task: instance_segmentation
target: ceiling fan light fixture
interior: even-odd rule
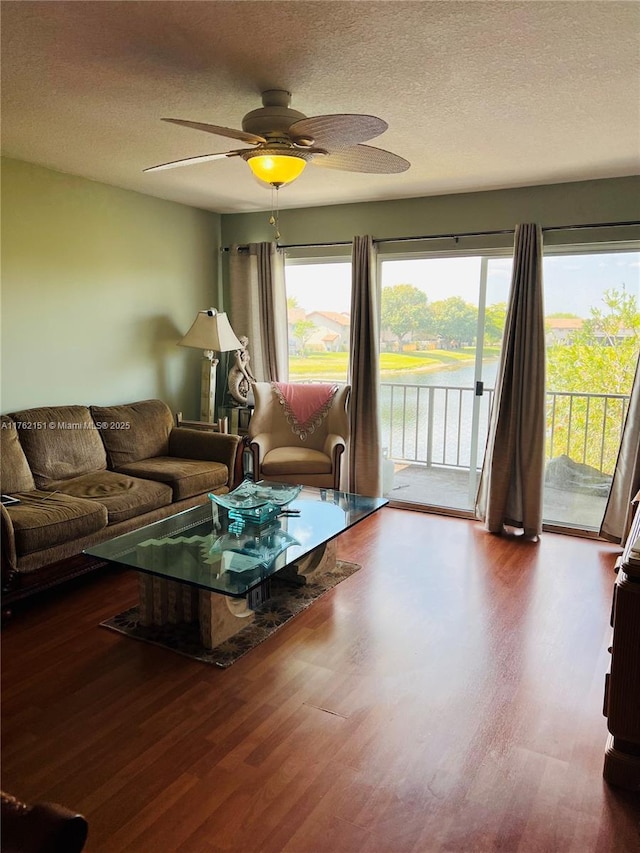
[[[243,156],[255,176],[261,181],[269,185],[277,187],[290,183],[301,175],[306,165],[308,156],[301,152],[293,152],[283,153],[279,151],[273,152],[263,150],[254,152],[249,152]]]

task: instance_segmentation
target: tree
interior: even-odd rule
[[[306,348],[306,344],[313,335],[316,330],[316,326],[312,321],[306,320],[299,320],[292,326],[292,334],[294,338],[298,343],[301,351],[304,354]]]
[[[397,336],[401,342],[408,334],[413,336],[417,333],[426,334],[429,324],[430,315],[427,296],[424,292],[413,285],[407,284],[401,284],[392,286],[384,287],[381,294],[381,325],[383,329],[388,330]]]
[[[287,297],[287,308],[290,309],[298,308],[299,304],[298,299],[294,296],[291,296]]]
[[[602,300],[605,308],[591,307],[589,318],[585,319],[582,328],[574,331],[569,343],[558,343],[547,347],[547,384],[550,390],[573,392],[620,394],[628,394],[631,388],[637,355],[640,348],[640,310],[634,295],[627,293],[623,285],[621,290],[613,288],[605,291]]]
[[[502,302],[486,306],[485,313],[485,328],[484,330],[485,340],[488,345],[495,345],[501,342],[503,335],[506,321],[507,307],[506,303]]]
[[[554,443],[553,456],[564,452],[574,459],[582,459],[584,453],[587,463],[606,472],[613,473],[619,445],[620,428],[624,415],[624,397],[588,395],[628,395],[631,391],[636,361],[640,347],[640,311],[635,297],[627,293],[623,285],[621,290],[613,288],[605,291],[602,300],[604,307],[592,307],[589,318],[585,319],[580,329],[575,330],[568,342],[558,342],[547,347],[547,386],[549,395],[558,392],[552,399],[548,419],[553,425]],[[580,396],[570,396],[571,392]]]
[[[431,304],[431,330],[450,343],[455,342],[459,344],[472,342],[476,336],[477,324],[477,308],[473,305],[464,301],[461,297],[451,297]]]

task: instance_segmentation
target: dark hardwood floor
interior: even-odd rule
[[[576,853],[640,850],[640,803],[636,795],[608,787],[601,777],[607,731],[602,708],[616,548],[600,542],[545,533],[539,545],[492,536],[474,522],[387,508],[339,538],[338,554],[364,567],[227,670],[219,670],[102,629],[97,623],[136,601],[135,574],[126,571],[97,574],[21,609],[3,629],[3,788],[27,800],[55,800],[82,811],[89,820],[88,851],[152,853],[222,853],[429,853],[437,851],[540,851]]]

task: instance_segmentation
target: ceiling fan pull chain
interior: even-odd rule
[[[271,214],[268,223],[274,227],[274,236],[276,241],[280,240],[281,235],[279,231],[279,200],[278,191],[279,187],[271,185]],[[274,192],[275,194],[275,206],[274,203]]]

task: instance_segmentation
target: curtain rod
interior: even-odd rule
[[[373,238],[373,244],[404,242],[420,242],[431,240],[453,239],[457,242],[461,238],[515,234],[515,229],[493,230],[432,235],[379,238]],[[541,227],[543,232],[564,231],[586,229],[633,226],[640,226],[640,221],[634,220],[632,221],[625,221]],[[345,241],[287,244],[277,244],[278,248],[283,249],[325,248],[347,246],[352,244],[351,240]],[[226,246],[221,249],[222,253],[230,251],[230,247]],[[246,250],[248,245],[240,245],[239,250]]]

